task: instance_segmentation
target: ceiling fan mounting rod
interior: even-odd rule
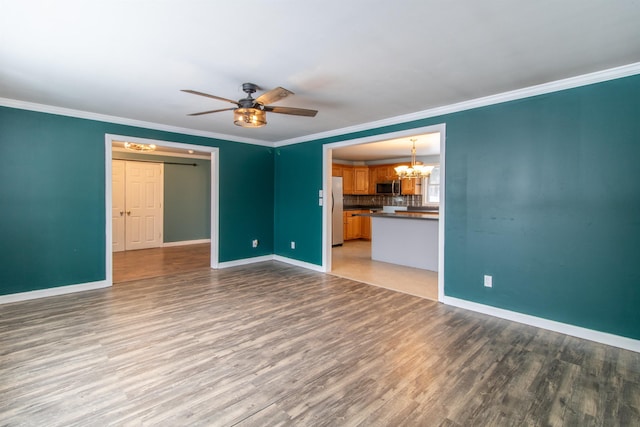
[[[247,95],[247,97],[239,100],[238,104],[240,108],[258,108],[262,110],[262,105],[256,102],[256,100],[252,97],[252,93],[255,93],[259,89],[257,85],[252,83],[242,83],[242,89]]]

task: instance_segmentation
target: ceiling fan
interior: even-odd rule
[[[267,105],[281,100],[294,93],[282,87],[278,87],[264,93],[255,99],[251,95],[261,88],[252,83],[244,83],[241,88],[247,95],[245,98],[235,101],[225,98],[193,90],[181,90],[184,92],[228,102],[236,105],[236,107],[206,111],[189,114],[190,116],[194,116],[233,110],[234,112],[234,124],[243,127],[261,127],[267,124],[266,119],[266,112],[302,116],[313,117],[317,114],[316,110],[288,107],[276,107]]]

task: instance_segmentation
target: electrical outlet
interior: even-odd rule
[[[484,275],[484,286],[487,287],[491,288],[492,286],[492,276],[490,275]]]
[[[296,245],[295,241],[291,241],[291,245],[290,243],[291,249],[295,249]]]
[[[319,198],[319,206],[323,206],[323,198]]]
[[[252,242],[252,247],[254,248],[258,247],[259,243],[260,242],[256,239],[255,238]]]

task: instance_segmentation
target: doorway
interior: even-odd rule
[[[333,150],[337,148],[353,146],[401,138],[406,138],[422,134],[439,133],[440,143],[440,187],[439,210],[438,239],[438,262],[437,285],[437,301],[444,301],[444,265],[445,195],[445,138],[446,124],[435,125],[367,137],[323,145],[323,194],[331,195],[331,188],[333,157]],[[332,214],[330,204],[325,203],[323,209],[323,271],[329,273],[333,271],[332,260]]]
[[[209,220],[210,226],[210,237],[207,241],[208,268],[218,268],[218,250],[219,240],[218,236],[219,210],[219,149],[215,147],[203,146],[166,141],[141,138],[119,135],[105,134],[105,176],[106,238],[105,276],[109,286],[113,285],[113,231],[112,216],[113,212],[112,183],[113,166],[112,149],[115,143],[126,141],[139,144],[154,145],[177,153],[181,151],[188,152],[189,150],[204,153],[208,156],[210,163],[210,216]],[[172,249],[165,247],[154,249],[144,249],[151,251],[162,250],[166,251]]]
[[[142,162],[127,160],[114,160],[112,162],[112,202],[113,252],[117,252],[161,247],[163,243],[163,206],[164,194],[163,163]]]

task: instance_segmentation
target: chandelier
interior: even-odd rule
[[[137,143],[125,142],[124,144],[124,148],[128,150],[142,152],[149,151],[153,151],[156,149],[156,145],[152,144],[143,144]]]
[[[411,154],[411,166],[404,165],[398,166],[394,168],[396,173],[401,180],[406,178],[411,179],[429,177],[430,174],[434,166],[426,166],[421,162],[416,162],[416,150],[415,145],[416,139],[409,139],[413,144]]]

